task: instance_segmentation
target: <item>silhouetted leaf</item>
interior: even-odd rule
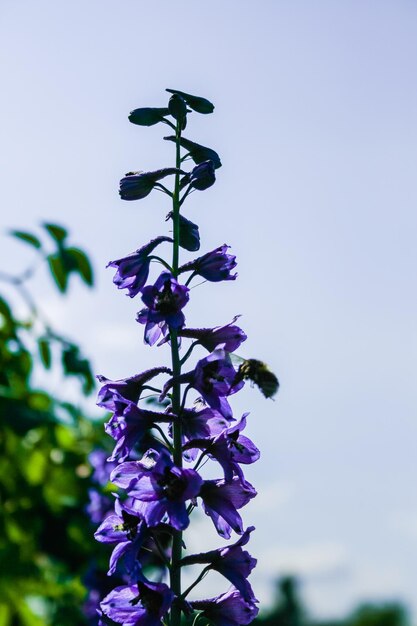
[[[43,223],[42,225],[47,231],[50,235],[58,244],[62,243],[67,236],[69,232],[64,228],[56,224],[48,223]]]
[[[41,249],[42,245],[39,239],[34,235],[25,231],[13,230],[14,231],[10,231],[10,234],[15,237],[31,245],[37,249]]]

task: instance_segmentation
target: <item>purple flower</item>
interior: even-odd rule
[[[195,439],[210,438],[220,433],[229,425],[229,421],[218,412],[205,406],[203,410],[189,409],[184,409],[181,413],[181,426],[182,440],[183,444]],[[184,455],[187,460],[191,461],[195,459],[197,452],[197,448],[192,449],[186,449]],[[168,427],[171,436],[172,427]]]
[[[147,527],[143,520],[138,515],[133,515],[129,512],[116,499],[116,513],[108,516],[102,523],[94,534],[96,540],[102,543],[117,543],[110,558],[108,576],[112,575],[116,570],[118,560],[123,558],[126,571],[130,575],[136,575],[140,572],[140,568],[137,558],[138,552],[143,543],[147,533]]]
[[[179,268],[179,272],[191,271],[195,274],[199,275],[211,282],[217,282],[225,280],[235,280],[238,273],[232,274],[231,272],[237,265],[235,256],[231,255],[226,252],[229,247],[225,244],[212,251],[194,260],[183,265]]]
[[[210,352],[220,347],[227,352],[233,352],[238,349],[241,344],[246,340],[247,336],[238,326],[234,325],[239,316],[237,316],[228,324],[213,328],[202,328],[198,329],[190,328],[184,328],[179,331],[179,336],[186,338],[194,339]]]
[[[140,461],[125,462],[118,466],[111,474],[111,481],[127,491],[128,495],[147,504],[140,508],[148,526],[153,527],[162,521],[166,514],[169,524],[178,530],[183,530],[189,525],[189,519],[185,502],[197,496],[203,483],[202,479],[195,470],[178,468],[173,463],[167,449],[162,449],[160,453],[154,450],[149,450]]]
[[[202,499],[203,508],[206,514],[210,516],[220,536],[229,539],[231,535],[231,529],[239,534],[243,534],[243,529],[242,520],[237,510],[243,507],[253,498],[257,495],[256,491],[251,484],[246,481],[242,481],[239,477],[234,477],[233,481],[227,482],[224,480],[208,480],[204,482],[199,495]]]
[[[157,181],[162,179],[169,175],[183,172],[174,168],[165,168],[156,171],[148,172],[129,172],[125,177],[121,179],[119,193],[122,200],[133,200],[142,199],[150,193],[155,186],[160,187]]]
[[[146,384],[155,377],[161,373],[165,373],[172,374],[172,371],[167,367],[163,366],[153,368],[131,377],[113,381],[101,375],[96,376],[100,383],[104,383],[99,392],[98,396],[97,405],[112,411],[116,411],[116,402],[120,401],[120,396],[127,400],[137,403]]]
[[[236,372],[232,365],[229,354],[223,350],[216,350],[207,357],[199,361],[193,371],[183,374],[176,379],[172,378],[164,385],[160,398],[161,402],[166,396],[166,395],[175,382],[186,383],[200,392],[205,402],[212,408],[219,411],[226,419],[232,419],[232,412],[226,396],[236,393],[243,385],[243,381],[239,381],[235,385]]]
[[[113,280],[114,284],[120,289],[128,289],[128,294],[131,298],[138,294],[145,284],[149,274],[149,268],[151,260],[149,256],[156,246],[165,241],[172,241],[171,237],[160,236],[151,241],[139,249],[127,256],[117,260],[109,262],[107,267],[115,267],[117,270]]]
[[[142,299],[147,308],[141,310],[137,315],[137,321],[142,324],[146,324],[145,329],[145,342],[152,346],[157,341],[161,334],[166,335],[170,328],[179,329],[185,324],[185,317],[181,310],[187,303],[189,298],[189,290],[186,286],[179,284],[175,278],[168,272],[163,272],[156,281],[155,285],[145,287],[142,291]]]
[[[173,600],[175,596],[166,584],[162,583],[152,583],[143,578],[135,585],[117,587],[104,598],[100,605],[103,615],[118,623],[123,624],[123,626],[159,626],[162,619],[171,607]]]
[[[197,601],[191,602],[192,607],[198,610],[202,610],[201,616],[211,621],[218,626],[245,626],[251,622],[257,615],[259,611],[253,601],[248,601],[244,599],[237,589],[233,588],[231,590],[215,598],[207,600]]]
[[[232,412],[226,397],[235,393],[241,389],[244,381],[240,381],[235,385],[236,372],[232,364],[228,353],[223,350],[218,349],[197,363],[194,371],[184,374],[180,378],[180,382],[187,382],[198,391],[209,406],[218,411],[227,419],[232,418]],[[167,388],[172,385],[172,379],[164,387],[162,397]]]
[[[258,449],[249,438],[241,435],[241,431],[246,427],[246,418],[247,414],[244,414],[240,422],[221,431],[218,435],[211,439],[198,439],[192,440],[185,446],[185,450],[189,449],[198,448],[204,450],[210,458],[216,459],[222,467],[224,471],[224,477],[226,481],[231,481],[235,473],[238,476],[243,480],[243,473],[238,463],[250,464],[259,459],[260,453]]]
[[[202,564],[208,563],[210,568],[217,571],[227,578],[242,595],[246,602],[251,602],[256,601],[251,587],[247,579],[257,562],[246,550],[242,550],[242,546],[246,545],[249,541],[250,533],[255,529],[252,525],[244,533],[234,544],[205,553],[187,556],[182,559],[181,565]]]
[[[133,446],[141,440],[149,430],[153,427],[155,423],[169,423],[175,418],[173,415],[142,409],[132,402],[123,398],[116,392],[113,399],[115,407],[113,415],[105,425],[105,431],[117,442],[109,461],[124,460],[129,454]]]

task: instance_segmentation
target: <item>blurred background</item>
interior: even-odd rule
[[[217,150],[223,163],[214,186],[205,193],[191,196],[186,215],[200,226],[202,253],[226,242],[237,256],[239,280],[196,290],[187,318],[192,325],[223,325],[238,313],[247,336],[241,356],[265,359],[282,383],[276,401],[267,401],[248,387],[232,402],[236,415],[250,409],[248,432],[261,450],[262,458],[247,474],[260,494],[245,510],[245,522],[256,526],[250,549],[259,562],[250,580],[269,624],[311,623],[398,624],[416,622],[417,531],[416,300],[417,6],[410,1],[346,1],[214,0],[210,3],[130,0],[58,3],[47,0],[1,0],[0,11],[1,82],[0,118],[1,200],[0,294],[2,377],[0,382],[2,525],[0,580],[0,625],[83,623],[77,609],[85,602],[85,584],[99,572],[108,555],[95,541],[84,507],[97,505],[97,458],[93,470],[88,456],[93,448],[105,445],[102,412],[95,407],[94,374],[119,379],[166,360],[166,348],[151,350],[143,344],[143,329],[133,321],[139,304],[115,290],[107,264],[169,229],[163,220],[170,207],[158,193],[139,203],[122,203],[117,195],[118,181],[125,172],[173,165],[173,144],[162,141],[165,129],[132,127],[126,116],[134,107],[167,105],[166,87],[206,96],[217,105],[213,115],[190,118],[186,137]],[[64,248],[67,264],[59,280],[49,272]],[[199,547],[200,520],[189,533],[189,545]],[[9,230],[32,232],[32,241],[9,235]]]

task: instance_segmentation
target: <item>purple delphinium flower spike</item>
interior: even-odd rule
[[[100,605],[103,615],[124,626],[160,626],[162,618],[166,615],[171,606],[175,596],[168,586],[163,583],[153,583],[144,578],[135,585],[116,587],[113,591],[104,598]]]
[[[231,255],[226,252],[229,247],[225,244],[194,260],[183,265],[179,269],[179,273],[191,271],[211,282],[217,282],[225,280],[235,280],[238,273],[232,274],[231,272],[237,265],[235,256]]]
[[[246,426],[246,418],[248,414],[244,414],[239,422],[225,429],[212,439],[195,439],[190,441],[184,446],[184,450],[196,448],[205,451],[208,456],[218,461],[224,471],[224,477],[226,481],[232,480],[234,473],[243,480],[243,473],[238,463],[247,464],[253,463],[261,457],[259,450],[250,439],[242,435],[241,432]]]
[[[120,259],[109,262],[107,267],[113,267],[117,269],[116,273],[113,279],[114,284],[120,289],[128,289],[128,294],[131,298],[138,294],[145,284],[149,274],[150,261],[149,256],[158,245],[163,242],[172,242],[172,238],[164,236],[159,236],[134,252]]]
[[[163,449],[159,453],[154,450],[148,450],[141,461],[125,462],[115,468],[111,475],[111,481],[127,491],[128,495],[147,504],[142,509],[144,518],[148,526],[152,527],[163,521],[165,514],[168,519],[168,523],[177,530],[183,530],[188,526],[189,520],[187,512],[186,501],[194,498],[199,494],[203,481],[199,474],[195,470],[178,468],[173,463],[167,450]]]
[[[239,316],[235,316],[231,323],[213,328],[182,328],[179,332],[180,337],[193,339],[211,353],[217,348],[221,348],[230,353],[236,351],[247,338],[242,329],[234,324]]]
[[[181,562],[181,565],[203,564],[209,564],[210,568],[217,571],[230,581],[242,595],[246,602],[255,602],[256,600],[251,587],[247,579],[257,562],[246,550],[242,550],[242,546],[246,545],[249,540],[250,534],[255,528],[251,525],[234,544],[208,552],[184,557]]]
[[[198,610],[202,610],[201,616],[208,619],[217,626],[245,626],[251,622],[257,615],[259,610],[253,601],[249,602],[245,600],[238,590],[232,587],[229,591],[217,597],[207,600],[197,601],[191,602],[192,607]]]
[[[117,464],[109,476],[117,489],[115,509],[103,511],[106,516],[96,532],[96,539],[114,545],[109,571],[120,576],[116,588],[101,601],[99,625],[119,623],[125,626],[181,626],[184,617],[202,619],[218,626],[246,626],[258,614],[257,601],[247,578],[257,562],[244,548],[254,527],[244,530],[240,509],[256,496],[256,491],[244,476],[243,467],[259,459],[260,452],[250,439],[243,435],[247,413],[237,422],[233,417],[228,397],[241,389],[247,380],[258,385],[265,397],[272,397],[278,388],[278,380],[260,360],[239,358],[239,367],[233,354],[246,339],[246,335],[236,323],[237,317],[223,326],[185,328],[184,308],[190,297],[189,283],[196,277],[212,282],[236,280],[236,257],[229,253],[226,243],[180,266],[181,248],[194,253],[201,248],[199,226],[182,215],[183,204],[194,191],[207,189],[215,183],[215,169],[222,165],[216,151],[182,137],[191,111],[210,113],[214,106],[206,99],[175,90],[167,90],[173,94],[167,108],[140,108],[133,111],[129,119],[140,126],[152,126],[162,121],[176,131],[166,139],[175,142],[175,166],[149,172],[130,172],[120,182],[120,195],[123,200],[142,199],[157,188],[173,201],[167,220],[172,219],[172,237],[160,236],[130,254],[109,263],[115,270],[114,283],[131,297],[141,294],[143,305],[135,320],[144,326],[144,340],[149,346],[168,343],[172,368],[158,367],[129,378],[112,381],[101,376],[98,404],[113,413],[104,427],[116,443],[110,459]],[[193,511],[200,503],[205,514],[210,517],[219,535],[228,539],[234,531],[241,537],[231,545],[187,557],[182,531],[187,528]],[[229,591],[214,598],[190,602],[186,598],[209,570],[222,574],[233,585]],[[181,567],[196,564],[206,565],[185,592],[182,588]],[[208,458],[220,464],[220,478],[205,481],[199,473]],[[172,264],[152,252],[161,242],[172,242]],[[148,284],[151,260],[160,262],[165,269],[154,284]],[[187,365],[200,345],[209,353],[191,366]],[[143,578],[148,566],[155,581],[168,576],[172,587]],[[179,168],[190,156],[196,165],[188,173]],[[163,385],[152,380],[160,374],[167,374]],[[171,176],[172,191],[166,186],[165,178]],[[194,463],[193,469],[187,468],[186,463]]]
[[[232,529],[239,534],[243,533],[242,519],[237,510],[243,507],[253,498],[258,494],[251,484],[246,481],[243,482],[239,477],[234,477],[232,481],[228,482],[224,480],[205,480],[199,494],[202,500],[202,505],[205,512],[212,520],[219,535],[227,539],[230,538]]]
[[[144,287],[142,291],[142,299],[147,308],[141,310],[137,315],[137,321],[142,324],[145,324],[145,342],[152,346],[157,341],[161,334],[166,335],[170,328],[178,329],[184,325],[185,319],[184,315],[181,309],[187,304],[189,297],[189,288],[178,283],[169,272],[163,272],[159,277],[154,285]]]
[[[101,375],[96,376],[99,382],[103,384],[98,394],[97,405],[111,411],[116,410],[115,402],[119,400],[120,396],[127,400],[137,403],[140,397],[144,387],[148,382],[161,373],[173,374],[170,368],[163,366],[153,368],[131,377],[113,381]]]

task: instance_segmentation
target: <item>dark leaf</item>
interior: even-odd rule
[[[8,304],[4,299],[0,297],[0,314],[4,319],[6,321],[14,326],[16,325],[16,323],[13,317],[12,312]]]
[[[86,254],[81,250],[77,248],[72,247],[70,248],[66,248],[63,254],[64,258],[67,259],[67,265],[70,266],[70,271],[74,271],[78,273],[87,285],[92,286],[94,281],[93,274],[92,266]]]
[[[132,111],[129,115],[129,121],[134,124],[144,126],[151,126],[163,121],[165,116],[169,114],[168,108],[139,108]]]
[[[11,235],[31,245],[37,249],[41,249],[42,245],[39,239],[35,236],[25,231],[19,231],[15,230],[10,232]]]
[[[170,89],[166,89],[167,92],[181,96],[185,101],[190,108],[197,112],[204,114],[212,113],[214,109],[214,105],[208,100],[202,97],[196,96],[177,90]]]
[[[49,369],[51,365],[51,353],[50,344],[49,340],[44,337],[38,338],[38,344],[39,354],[42,362],[45,368]]]
[[[58,254],[50,254],[47,258],[50,270],[53,277],[58,288],[61,293],[65,293],[67,289],[68,283],[68,275],[71,270],[66,267],[64,263],[62,255]]]
[[[69,232],[64,228],[56,224],[46,223],[42,223],[43,226],[54,240],[59,244],[62,243],[67,236]]]
[[[94,378],[91,371],[90,365],[88,360],[80,355],[78,347],[74,345],[70,345],[62,351],[62,362],[65,374],[68,375],[73,375],[78,377],[82,380],[84,393],[88,394],[94,389],[95,385]]]

